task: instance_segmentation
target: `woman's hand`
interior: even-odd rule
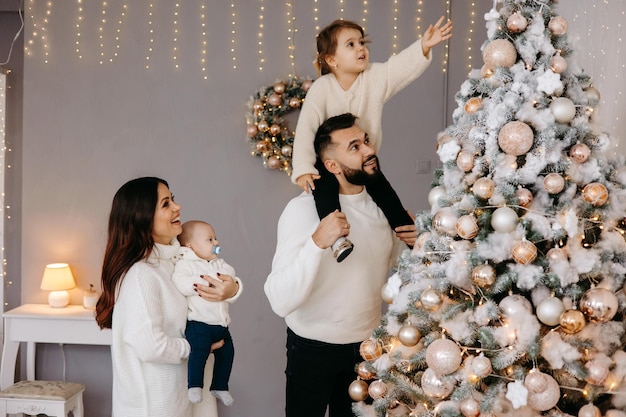
[[[232,276],[217,273],[217,278],[206,275],[201,276],[207,283],[207,285],[198,284],[194,284],[194,289],[200,297],[208,301],[223,301],[236,295],[239,289],[239,286],[237,282]]]

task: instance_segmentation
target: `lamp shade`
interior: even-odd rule
[[[65,307],[69,302],[69,293],[66,291],[75,287],[75,283],[73,275],[69,266],[67,263],[56,263],[52,264],[48,264],[45,268],[40,288],[43,290],[51,291],[48,298],[49,304],[53,307]]]

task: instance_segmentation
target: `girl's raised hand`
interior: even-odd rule
[[[452,22],[450,21],[446,22],[442,27],[442,24],[444,19],[443,15],[436,23],[435,25],[430,25],[424,34],[422,41],[422,48],[425,56],[427,56],[431,48],[436,45],[442,42],[451,38],[452,34]]]

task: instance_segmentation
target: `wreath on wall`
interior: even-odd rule
[[[290,175],[292,171],[291,159],[295,132],[287,127],[283,118],[288,113],[300,108],[313,81],[309,79],[301,80],[295,76],[284,82],[279,80],[272,85],[261,88],[248,102],[248,111],[246,115],[247,123],[247,140],[251,146],[253,156],[262,158],[264,166],[269,169],[282,171]]]

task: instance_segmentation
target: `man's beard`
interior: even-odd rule
[[[370,156],[362,165],[361,169],[353,169],[346,166],[340,163],[339,164],[342,170],[344,176],[348,182],[354,185],[367,185],[373,182],[382,175],[380,168],[379,162],[376,156]],[[365,171],[364,165],[373,159],[377,160],[376,161],[376,166],[371,174]]]

